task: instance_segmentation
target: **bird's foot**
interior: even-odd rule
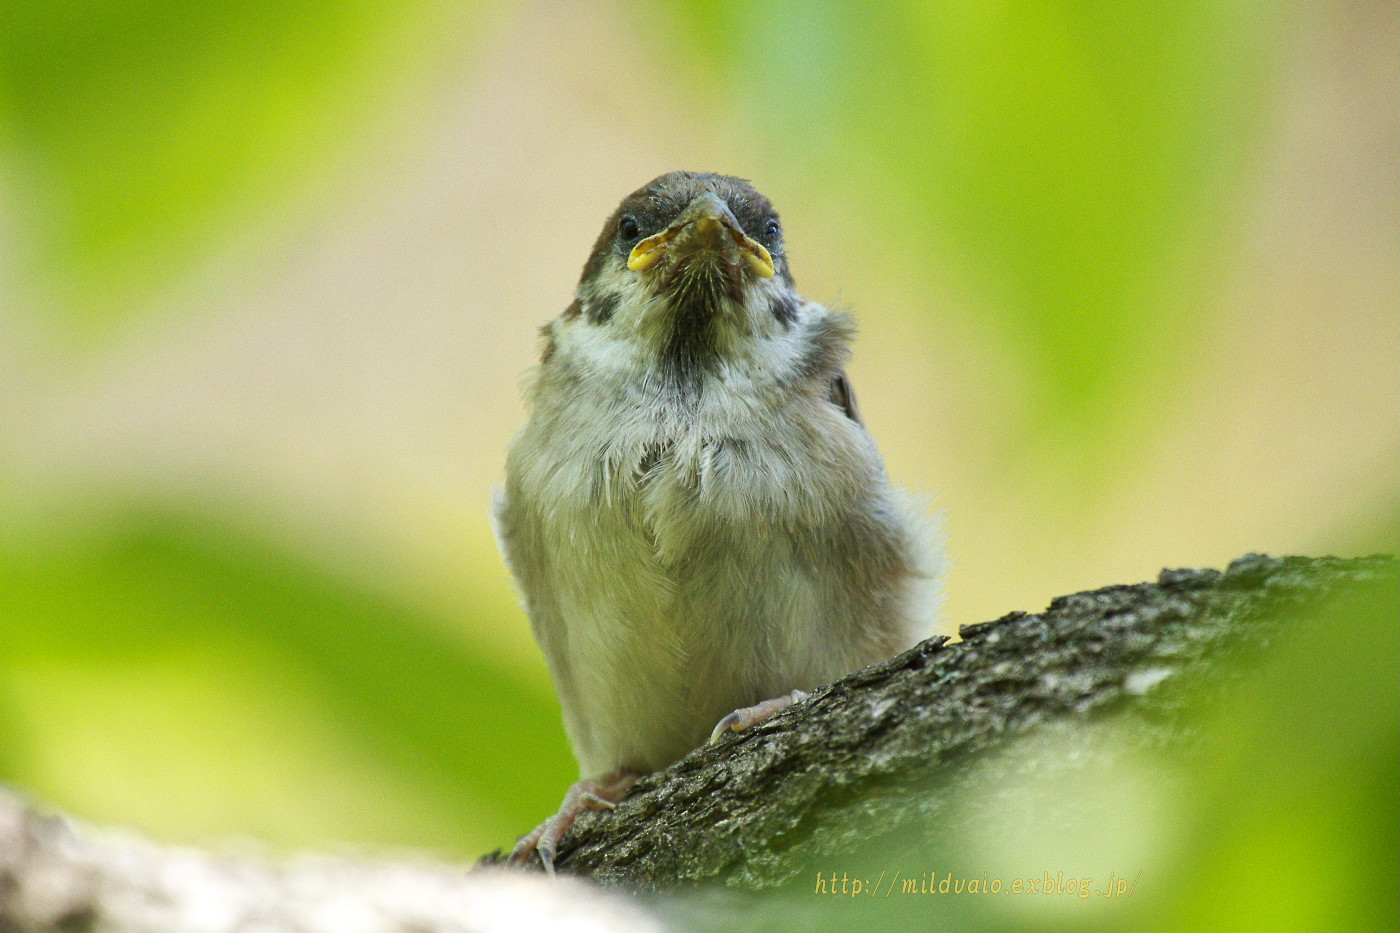
[[[807,698],[808,694],[801,690],[793,690],[789,695],[764,701],[753,706],[734,710],[719,721],[713,730],[709,740],[712,745],[727,731],[739,732],[752,727],[793,704]]]
[[[507,864],[525,864],[537,853],[547,873],[554,875],[554,862],[558,844],[584,809],[599,810],[612,809],[636,781],[640,775],[621,769],[594,778],[581,780],[570,786],[558,810],[530,833],[520,839],[507,859]]]

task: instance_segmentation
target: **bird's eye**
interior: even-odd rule
[[[626,216],[619,221],[618,228],[619,235],[623,240],[630,241],[638,238],[640,231],[638,225],[634,218]]]
[[[764,229],[764,233],[765,237],[771,240],[775,240],[779,237],[781,230],[779,223],[776,219],[770,219],[767,223]]]

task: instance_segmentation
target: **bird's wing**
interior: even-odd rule
[[[861,427],[865,426],[863,420],[860,415],[854,390],[850,380],[843,370],[832,378],[829,390],[829,399],[838,407],[842,409],[849,418]]]

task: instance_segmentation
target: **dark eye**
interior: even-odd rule
[[[764,236],[770,240],[775,240],[780,236],[781,230],[779,223],[776,219],[770,219],[766,224],[764,230]]]
[[[640,231],[638,225],[634,218],[625,215],[619,222],[618,227],[618,234],[623,240],[630,241],[638,238]]]

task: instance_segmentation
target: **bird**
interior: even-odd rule
[[[891,484],[845,371],[855,328],[850,315],[802,297],[796,289],[779,216],[770,201],[743,179],[714,173],[670,172],[630,194],[604,222],[567,309],[543,328],[541,362],[525,378],[528,421],[509,446],[504,487],[495,491],[493,515],[497,539],[550,672],[580,775],[556,813],[518,841],[507,861],[526,864],[535,854],[551,874],[559,842],[583,809],[611,809],[641,775],[662,769],[704,743],[750,727],[848,672],[894,656],[931,634],[938,620],[945,560],[940,521],[923,500]]]

